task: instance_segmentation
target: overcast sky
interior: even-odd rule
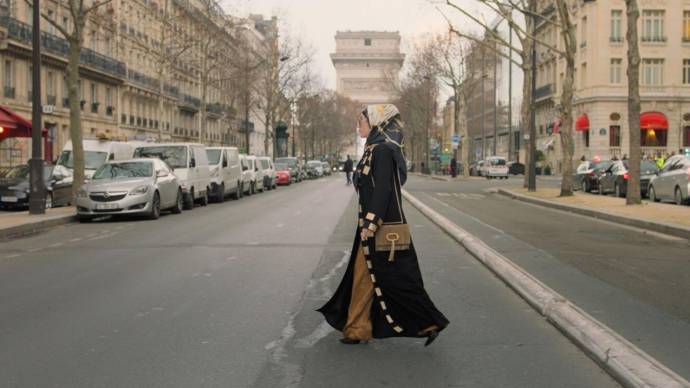
[[[327,87],[335,89],[335,72],[328,55],[335,50],[335,31],[352,30],[400,31],[403,39],[403,52],[407,52],[411,41],[416,37],[427,33],[447,31],[447,25],[442,15],[426,0],[228,0],[223,4],[244,15],[251,13],[259,13],[267,16],[276,15],[287,23],[281,27],[289,30],[290,35],[297,35],[315,49],[315,66]],[[459,0],[455,3],[473,5],[474,0]]]

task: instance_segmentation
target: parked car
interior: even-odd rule
[[[242,195],[241,187],[242,175],[242,170],[240,164],[238,147],[207,147],[206,151],[209,163],[210,187],[210,193],[209,198],[219,202],[223,202],[226,196],[230,195],[235,199],[239,199]]]
[[[509,174],[514,175],[524,175],[525,173],[525,165],[519,162],[514,161],[510,161],[507,165],[508,165]]]
[[[134,147],[128,143],[97,139],[84,139],[83,144],[85,167],[84,173],[86,178],[89,179],[99,167],[108,161],[131,159]],[[56,170],[59,174],[68,177],[73,175],[74,162],[73,155],[73,144],[69,140],[65,145],[57,161]]]
[[[263,180],[263,176],[259,167],[258,158],[254,155],[248,155],[247,160],[250,166],[250,171],[253,171],[252,180],[252,187],[253,193],[264,192],[265,188]]]
[[[307,162],[306,169],[307,174],[309,178],[314,179],[318,178],[322,176],[323,176],[323,165],[321,161],[315,160],[311,160]]]
[[[268,190],[276,189],[277,185],[275,181],[275,171],[273,163],[270,157],[263,156],[265,157],[257,157],[257,164],[259,171],[260,178],[262,182],[262,187]]]
[[[332,172],[330,165],[328,162],[322,162],[323,168],[323,174],[327,176],[330,176]]]
[[[21,209],[29,207],[30,189],[30,165],[20,165],[13,168],[2,178],[0,178],[0,208],[15,209]],[[69,206],[72,202],[72,181],[71,176],[54,175],[54,166],[49,165],[45,165],[43,169],[44,183],[46,190],[45,206],[48,208],[64,206]]]
[[[276,185],[290,185],[293,179],[291,173],[290,169],[286,163],[275,163],[275,167]]]
[[[580,189],[585,192],[589,192],[599,189],[599,178],[614,162],[610,160],[596,162],[592,161],[583,161],[577,168],[573,176],[575,189]]]
[[[303,179],[302,166],[298,158],[294,157],[282,157],[275,159],[275,163],[283,163],[287,164],[291,171],[291,174],[293,178],[293,182],[299,182]]]
[[[171,168],[163,160],[142,158],[123,161],[112,161],[105,164],[96,171],[91,179],[78,191],[76,200],[78,219],[83,222],[87,222],[98,216],[107,215],[144,215],[151,219],[156,219],[160,217],[161,210],[169,210],[173,213],[177,214],[181,212],[183,207],[183,195],[179,181]]]
[[[481,176],[482,172],[481,171],[484,162],[485,161],[481,160],[480,161],[476,161],[470,164],[469,171],[470,175],[473,176]]]
[[[184,209],[192,209],[195,202],[199,202],[203,206],[208,205],[208,197],[210,182],[208,159],[204,145],[196,143],[167,143],[159,144],[151,143],[146,145],[141,145],[135,148],[134,153],[134,158],[157,158],[167,163],[170,168],[172,168],[180,184],[183,196]]]
[[[613,161],[611,166],[599,177],[599,193],[603,195],[612,192],[618,197],[625,197],[627,193],[627,187],[630,176],[628,170],[628,161],[619,161]],[[641,195],[646,196],[649,183],[652,177],[654,177],[658,171],[656,164],[650,161],[643,160],[641,163],[640,176],[641,174],[640,185]]]
[[[246,154],[240,154],[240,163],[242,171],[241,190],[243,195],[252,195],[254,192],[253,181],[255,173],[251,163],[248,158]]]
[[[690,204],[690,156],[681,155],[677,155],[668,159],[659,173],[651,179],[649,186],[649,199],[655,202],[664,201],[672,201],[679,205],[686,205]]]
[[[507,162],[504,157],[496,156],[489,156],[485,161],[481,168],[483,172],[482,175],[489,179],[508,179],[508,169]]]

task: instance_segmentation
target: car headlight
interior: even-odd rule
[[[88,196],[88,192],[83,188],[77,192],[77,197],[80,198],[86,198]]]
[[[150,187],[145,185],[136,188],[130,191],[129,195],[142,195],[148,192],[149,188]]]

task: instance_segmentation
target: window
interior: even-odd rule
[[[580,47],[582,47],[583,48],[587,46],[587,18],[586,16],[582,18],[581,25]]]
[[[586,130],[582,132],[583,134],[583,138],[584,144],[586,148],[589,148],[590,144],[590,131],[588,130]]]
[[[611,10],[611,25],[610,42],[623,42],[622,29],[622,10]]]
[[[33,71],[33,67],[32,65],[28,65],[27,78],[26,76],[27,82],[27,101],[32,103],[33,99],[33,80],[32,75]]]
[[[643,59],[641,69],[641,85],[663,85],[663,75],[664,59]]]
[[[683,147],[690,147],[690,126],[687,126],[683,128]]]
[[[367,46],[371,46],[371,42],[372,43],[370,38],[365,38],[364,41],[364,45]]]
[[[51,34],[55,34],[55,28],[52,23],[48,22],[47,25],[47,32]],[[52,9],[48,9],[46,12],[47,16],[48,19],[53,20],[54,20],[54,12]]]
[[[54,105],[56,104],[55,89],[55,76],[54,72],[48,70],[47,75],[46,84],[46,88],[47,104],[50,105]]]
[[[97,35],[95,30],[93,30],[90,35],[90,48],[91,50],[96,51],[97,49]]]
[[[69,23],[69,18],[66,16],[65,15],[62,19],[62,25],[65,30],[71,33]]]
[[[683,62],[683,84],[688,85],[690,85],[690,59],[684,59]]]
[[[646,147],[667,147],[667,129],[641,129],[641,146]]]
[[[682,38],[684,42],[690,42],[690,11],[684,11],[683,14],[683,38]]]
[[[621,145],[621,137],[620,126],[610,126],[609,133],[609,146],[612,147],[620,147]]]
[[[622,58],[611,58],[610,79],[610,84],[622,84]]]
[[[105,105],[109,107],[113,106],[112,105],[112,91],[110,87],[106,87],[105,100]]]
[[[664,33],[664,11],[660,10],[645,10],[642,14],[642,42],[665,42],[666,40]]]
[[[4,76],[3,81],[4,85],[4,97],[9,98],[15,98],[15,92],[13,74],[12,62],[7,59],[4,63]]]
[[[91,101],[93,103],[97,103],[98,101],[97,89],[97,85],[94,83],[90,83],[91,98],[92,96]]]

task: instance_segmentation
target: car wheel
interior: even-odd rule
[[[655,190],[653,186],[650,186],[649,189],[649,194],[648,194],[650,201],[655,202],[659,202],[660,200],[656,195]]]
[[[605,192],[603,186],[601,182],[599,182],[598,187],[598,193],[601,195],[605,195]]]
[[[194,190],[192,189],[185,199],[184,209],[187,210],[192,210],[194,206],[194,199],[195,201],[194,194]]]
[[[241,186],[239,182],[237,182],[235,191],[232,196],[234,200],[239,200],[241,197]]]
[[[148,214],[149,219],[156,220],[160,217],[160,196],[158,192],[155,192],[152,200],[151,209],[149,215]]]
[[[218,194],[217,200],[220,204],[221,203],[225,201],[225,187],[223,182],[220,187],[220,190]]]
[[[53,196],[50,192],[46,194],[45,203],[45,208],[48,209],[52,208],[53,206]]]
[[[675,203],[678,205],[683,205],[687,204],[687,200],[683,198],[683,196],[680,188],[678,187],[676,187],[675,192],[674,199],[675,197]]]
[[[175,206],[170,210],[174,214],[180,214],[182,211],[184,206],[183,201],[183,197],[181,191],[178,190]]]
[[[583,180],[583,190],[588,193],[590,193],[592,190],[591,185],[587,179]]]

